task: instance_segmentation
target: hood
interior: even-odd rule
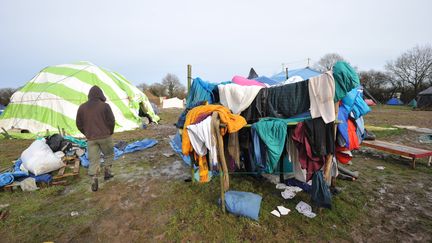
[[[91,100],[99,100],[104,102],[106,101],[106,97],[104,95],[102,90],[97,86],[93,86],[90,90],[88,94],[88,99]]]

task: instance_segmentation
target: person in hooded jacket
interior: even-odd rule
[[[106,99],[101,89],[97,86],[93,86],[90,90],[88,96],[88,101],[81,105],[78,110],[76,118],[76,124],[81,133],[84,134],[88,141],[88,155],[90,163],[88,173],[88,175],[92,177],[92,183],[91,187],[92,191],[98,191],[98,177],[100,169],[100,153],[104,153],[104,179],[107,180],[113,177],[111,169],[113,158],[113,143],[111,135],[114,133],[115,118],[113,113],[109,104],[105,103]]]

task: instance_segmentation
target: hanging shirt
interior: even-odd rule
[[[214,167],[217,165],[217,155],[216,142],[212,139],[211,128],[211,116],[208,116],[206,119],[199,123],[194,125],[190,125],[186,128],[189,135],[192,146],[195,152],[200,156],[204,156],[208,153],[206,152],[210,150],[209,155],[210,161]]]
[[[308,88],[310,100],[310,111],[312,118],[322,117],[322,118],[326,124],[334,121],[335,119],[334,97],[335,91],[335,84],[331,70],[323,74],[309,79],[309,84]]]

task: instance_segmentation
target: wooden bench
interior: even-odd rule
[[[364,140],[361,145],[379,150],[398,155],[405,157],[411,158],[412,160],[412,168],[415,169],[415,162],[417,158],[422,158],[429,157],[428,164],[428,166],[430,166],[432,159],[432,151],[412,147],[393,143],[378,140],[370,141]]]

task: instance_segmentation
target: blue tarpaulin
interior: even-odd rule
[[[145,139],[138,141],[128,144],[123,150],[117,149],[119,148],[114,147],[114,160],[116,160],[121,156],[124,154],[142,150],[152,147],[158,143],[157,140],[153,139]],[[80,157],[81,162],[81,166],[88,168],[89,164],[88,153],[87,151],[85,154]]]
[[[183,160],[186,164],[190,166],[191,165],[191,161],[189,156],[185,156],[182,152],[182,144],[181,137],[179,133],[178,133],[173,137],[174,138],[170,140],[170,144],[172,148]]]
[[[288,70],[288,77],[299,76],[303,78],[304,80],[317,76],[321,74],[319,71],[318,71],[308,67],[304,68]],[[286,72],[284,71],[282,72],[281,72],[272,76],[271,79],[278,81],[276,82],[281,82],[286,80]]]

